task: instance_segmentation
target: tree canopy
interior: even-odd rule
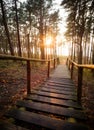
[[[52,9],[53,3],[51,0],[35,0],[37,1],[31,0],[27,0],[26,2],[22,2],[18,0],[11,0],[9,1],[3,0],[0,1],[1,7],[0,5],[1,10],[0,17],[0,26],[1,24],[0,33],[1,40],[0,43],[0,53],[15,55],[22,56],[35,57],[37,56],[43,59],[46,57],[45,40],[48,38],[46,38],[49,34],[53,34],[52,35],[51,37],[54,39],[58,30],[57,28],[58,28],[57,24],[59,20],[59,10],[55,11]]]
[[[84,56],[88,56],[93,59],[94,55],[93,57],[94,49],[94,42],[91,41],[91,39],[94,39],[93,36],[94,38],[94,1],[92,0],[63,0],[61,4],[65,9],[67,12],[68,10],[67,25],[67,30],[65,34],[67,38],[71,39],[72,47],[71,55],[74,60],[75,60],[76,57],[78,57],[78,63],[82,63],[82,60]],[[92,48],[92,52],[91,54],[91,50]],[[85,46],[87,45],[88,47]],[[94,61],[92,61],[93,62],[94,64]],[[75,53],[76,51],[76,55]]]

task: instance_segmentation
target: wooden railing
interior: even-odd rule
[[[73,75],[74,67],[78,68],[78,73],[77,74],[78,78],[77,89],[77,99],[80,104],[81,104],[82,90],[83,74],[83,70],[84,68],[93,70],[94,69],[94,65],[88,64],[78,64],[72,60],[68,58],[67,57],[67,62],[66,62],[70,71],[71,71],[71,79],[73,79]]]
[[[47,77],[49,78],[50,72],[50,65],[53,60],[53,68],[55,69],[56,64],[58,64],[58,58],[47,60],[43,60],[37,59],[27,58],[15,56],[4,55],[0,54],[0,60],[8,60],[21,61],[26,61],[27,65],[27,94],[30,94],[31,92],[31,84],[30,86],[31,82],[31,70],[30,63],[31,61],[35,62],[48,63],[48,68],[46,69],[48,69],[47,73]]]

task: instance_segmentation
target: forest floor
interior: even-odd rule
[[[15,105],[16,101],[25,97],[23,96],[26,96],[26,86],[27,82],[26,75],[26,64],[21,62],[14,62],[10,61],[8,62],[4,61],[0,61],[0,119],[4,118],[3,117],[3,115],[9,108],[10,110],[11,106]],[[94,79],[91,75],[90,69],[89,71],[84,71],[84,77],[86,77],[82,80],[84,80],[83,85],[83,91],[82,104],[85,109],[88,116],[89,120],[88,124],[92,127],[91,128],[90,130],[94,130],[94,95]],[[31,86],[32,88],[37,87],[44,82],[47,78],[47,65],[43,65],[38,63],[37,62],[34,66],[32,62],[31,69]],[[74,75],[74,81],[77,85],[77,78],[75,73],[77,72],[75,70]],[[62,64],[65,64],[65,60],[60,62],[62,62]]]
[[[8,61],[10,62],[3,61],[1,62],[0,63],[0,117],[1,119],[3,115],[11,106],[15,105],[16,101],[20,99],[24,98],[25,95],[26,97],[27,91],[26,92],[27,88],[26,87],[27,83],[27,75],[26,64],[21,62],[16,62]],[[43,65],[38,63],[34,64],[35,63],[31,63],[31,86],[32,88],[37,87],[45,81],[47,77],[47,65]]]

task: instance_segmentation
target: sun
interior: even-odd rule
[[[52,38],[51,37],[47,37],[45,43],[48,47],[49,46],[52,44]]]

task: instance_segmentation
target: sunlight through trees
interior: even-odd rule
[[[65,0],[58,0],[60,1],[55,0],[51,1],[52,0],[40,0],[42,1],[36,0],[37,1],[31,0],[19,0],[21,1],[15,0],[16,1],[10,0],[1,0],[0,3],[0,40],[0,53],[3,54],[9,54],[13,55],[33,58],[37,58],[46,59],[48,54],[46,53],[50,52],[51,54],[50,58],[52,58],[58,55],[64,54],[64,50],[67,55],[69,54],[71,58],[79,63],[93,63],[94,65],[94,27],[93,23],[94,19],[93,17],[94,13],[94,2],[90,0],[79,1],[77,0],[69,0],[71,1]],[[48,35],[51,39],[52,44],[48,45],[50,46],[46,45],[48,38],[49,40]],[[68,53],[68,49],[69,47],[69,51]],[[65,31],[65,36],[64,34]]]
[[[94,12],[94,1],[90,0],[72,0],[63,0],[61,5],[63,6],[68,13],[67,22],[66,20],[67,26],[67,30],[65,34],[66,38],[67,38],[68,42],[70,42],[71,49],[70,54],[71,60],[72,58],[75,62],[76,61],[81,64],[84,63],[93,63],[94,65],[94,21],[94,16],[93,18]]]

